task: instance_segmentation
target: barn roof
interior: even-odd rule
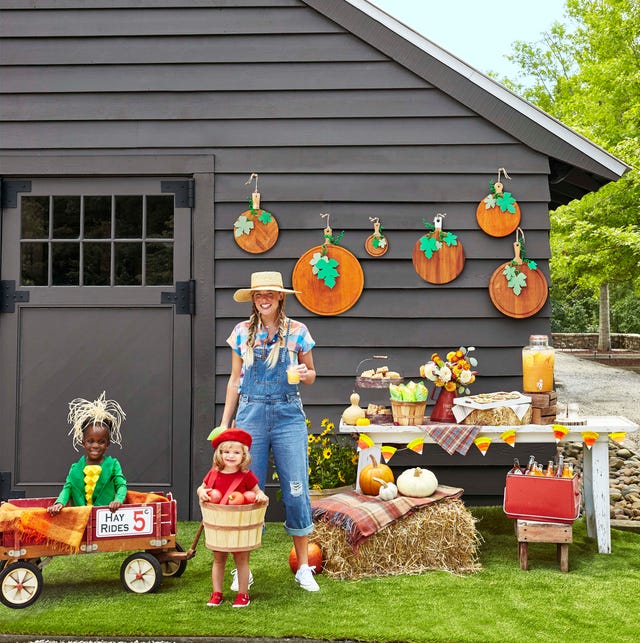
[[[491,78],[480,72],[366,0],[302,0],[308,5],[362,39],[417,75],[496,125],[531,148],[548,156],[550,161],[549,183],[551,198],[550,207],[554,208],[598,189],[604,184],[618,179],[631,168],[619,159]]]

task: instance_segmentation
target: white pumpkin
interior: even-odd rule
[[[406,470],[399,475],[396,481],[398,490],[402,495],[412,497],[427,497],[432,495],[435,491],[438,485],[437,477],[430,470],[417,467]]]
[[[385,481],[383,479],[374,477],[373,479],[381,484],[381,486],[378,493],[378,497],[382,500],[392,500],[396,498],[398,494],[398,488],[394,483]]]

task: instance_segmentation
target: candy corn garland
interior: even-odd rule
[[[487,452],[492,441],[492,438],[485,436],[479,436],[474,439],[474,443],[480,451],[483,456],[485,456]]]
[[[512,447],[516,446],[515,445],[516,439],[516,431],[513,429],[508,429],[501,434],[500,437],[505,443]]]
[[[552,427],[557,444],[566,436],[569,431],[569,428],[565,426],[557,424],[553,424]]]
[[[392,446],[387,445],[383,445],[381,448],[381,454],[385,461],[386,462],[388,462],[393,456],[397,450],[397,448]]]
[[[600,435],[596,432],[592,431],[583,431],[582,436],[583,440],[586,446],[590,449],[597,440]]]
[[[626,436],[626,432],[613,432],[608,434],[608,437],[614,442],[620,445],[623,445]]]

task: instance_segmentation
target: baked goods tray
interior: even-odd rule
[[[389,359],[387,355],[375,355],[361,361],[356,369],[355,387],[363,389],[388,389],[390,384],[399,385],[405,380],[395,369],[393,365],[389,366]]]

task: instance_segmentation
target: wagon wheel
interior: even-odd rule
[[[184,559],[178,560],[169,558],[159,562],[162,574],[165,577],[180,577],[184,572],[188,562]],[[176,541],[174,551],[181,552],[185,551],[183,547]]]
[[[43,582],[42,571],[35,565],[28,562],[18,562],[6,566],[0,574],[0,601],[5,605],[11,608],[20,609],[25,608],[34,603],[38,598],[42,590]]]
[[[162,577],[162,572],[160,564],[156,558],[152,555],[147,553],[136,553],[131,555],[123,562],[120,572],[120,579],[125,589],[132,592],[141,594],[156,592],[160,585]]]

